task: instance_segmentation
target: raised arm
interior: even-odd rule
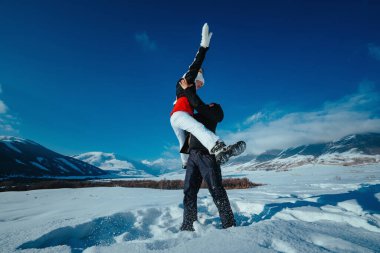
[[[209,32],[209,28],[207,23],[205,23],[202,28],[202,37],[201,41],[200,46],[192,64],[190,65],[188,70],[184,76],[188,83],[190,84],[195,82],[195,79],[200,69],[205,58],[206,52],[208,51],[209,45],[212,35],[213,34]]]
[[[191,65],[190,65],[188,70],[183,77],[189,84],[193,84],[202,65],[206,55],[206,53],[208,50],[208,48],[200,47]]]
[[[182,78],[178,81],[177,86],[177,98],[182,95],[186,96],[191,106],[195,109],[205,104],[199,97],[196,93],[195,80],[205,58],[206,53],[209,47],[210,40],[212,36],[212,33],[210,33],[207,23],[205,23],[202,29],[202,37],[199,50],[198,51],[193,62],[189,67],[189,69]]]

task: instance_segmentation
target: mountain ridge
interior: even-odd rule
[[[94,152],[89,152],[73,156],[66,156],[48,149],[33,141],[11,136],[0,136],[0,177],[97,177],[101,176],[110,178],[125,177],[139,178],[146,177],[154,177],[165,174],[182,172],[179,162],[174,159],[165,159],[161,158],[151,162],[146,160],[138,161],[127,159],[114,153]],[[333,165],[353,166],[358,165],[380,163],[380,133],[366,133],[362,134],[352,134],[339,139],[328,142],[303,145],[282,149],[273,149],[257,155],[249,154],[232,159],[224,167],[230,167],[237,170],[286,170],[308,164]]]
[[[57,153],[33,141],[16,137],[8,136],[0,136],[0,177],[92,177],[103,176],[108,173],[94,166],[74,158]]]
[[[250,161],[246,161],[246,157],[238,157],[226,165],[232,166],[240,166],[240,169],[247,170],[258,170],[262,169],[267,170],[283,170],[308,164],[335,165],[341,165],[345,166],[354,165],[358,165],[380,163],[380,133],[365,133],[361,134],[352,134],[339,139],[328,142],[296,146],[280,150],[273,150],[265,152],[256,156]]]

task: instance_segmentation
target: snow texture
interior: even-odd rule
[[[95,152],[88,152],[80,155],[76,156],[75,157],[75,158],[83,161],[98,167],[104,170],[114,170],[131,169],[135,169],[135,167],[130,162],[122,160],[117,159],[115,155],[116,154],[111,153]]]
[[[223,170],[225,177],[246,177],[255,182],[265,183],[266,185],[246,190],[229,190],[228,193],[238,227],[222,230],[217,210],[207,190],[201,189],[198,195],[198,221],[194,223],[195,232],[180,232],[183,208],[182,204],[183,192],[179,190],[162,190],[113,187],[109,188],[94,188],[39,190],[23,192],[0,192],[0,252],[83,252],[87,253],[112,252],[228,252],[284,252],[288,253],[301,252],[380,252],[380,175],[378,166],[351,166],[305,166],[285,172],[263,171],[238,172],[229,166]],[[168,179],[183,178],[183,172],[173,174]]]

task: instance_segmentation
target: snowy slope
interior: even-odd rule
[[[140,177],[155,176],[167,173],[180,168],[180,163],[177,164],[178,160],[173,161],[161,159],[151,162],[145,160],[140,162],[125,158],[121,156],[117,155],[113,153],[95,152],[88,152],[83,154],[72,156],[75,158],[112,173],[115,175],[125,177]]]
[[[229,190],[228,193],[238,226],[227,230],[221,230],[217,210],[207,190],[202,189],[198,196],[198,220],[195,224],[196,232],[178,232],[182,217],[182,202],[183,192],[179,190],[165,190],[116,188],[97,188],[42,190],[23,192],[0,192],[0,240],[1,252],[150,252],[276,252],[380,252],[380,175],[378,166],[359,166],[353,167],[309,165],[285,172],[265,171],[253,171],[237,175],[235,171],[223,171],[228,176],[248,176],[252,181],[265,183],[265,186],[246,190]]]
[[[74,158],[85,162],[109,172],[119,176],[124,176],[145,177],[159,174],[159,171],[155,171],[151,169],[143,164],[135,161],[129,161],[126,159],[120,157],[113,153],[95,152],[89,152],[82,154],[73,156]]]
[[[173,171],[173,162],[166,160],[158,160],[153,162],[149,162],[145,160],[140,162],[125,158],[121,156],[117,155],[113,153],[95,152],[88,152],[83,154],[72,156],[75,158],[95,166],[112,173],[117,176],[126,177],[144,177],[155,176],[167,173]],[[181,167],[175,163],[174,169],[176,170]]]
[[[32,141],[20,138],[7,136],[0,136],[0,178],[5,177],[14,177],[18,176],[31,177],[60,177],[79,176],[81,177],[105,175],[107,173],[96,167],[76,159],[56,153]]]
[[[233,159],[226,166],[233,166],[239,170],[284,170],[308,164],[335,165],[339,165],[348,166],[380,163],[380,133],[367,133],[365,134],[360,134],[350,135],[338,140],[333,141],[326,143],[313,144],[294,147],[283,150],[271,150],[257,156],[244,156]],[[253,159],[248,159],[250,157]]]

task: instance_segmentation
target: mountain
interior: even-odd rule
[[[271,150],[255,156],[250,155],[235,158],[227,165],[232,166],[236,166],[242,170],[283,170],[308,164],[341,165],[345,166],[367,164],[380,163],[380,133],[366,133],[362,134],[353,134],[337,140],[325,143],[320,143],[307,145],[303,145],[282,150]],[[250,158],[253,158],[249,161],[246,161]]]
[[[7,136],[0,136],[0,178],[11,177],[69,177],[73,176],[90,177],[106,175],[106,172],[94,166],[74,158],[67,156],[65,156],[50,150],[32,141],[20,138]]]
[[[156,169],[141,162],[136,161],[128,159],[113,153],[95,152],[88,152],[83,154],[73,156],[73,158],[83,161],[115,175],[120,176],[143,177],[157,176],[157,175],[161,174],[161,170]]]
[[[144,160],[140,162],[127,159],[112,153],[90,152],[71,157],[62,155],[46,148],[32,141],[15,137],[0,136],[0,178],[11,177],[93,177],[98,176],[147,177],[155,176],[172,173],[181,173],[179,159],[160,159],[153,161]],[[237,170],[284,170],[308,164],[335,165],[344,165],[348,166],[366,164],[380,163],[380,133],[367,133],[350,135],[335,141],[306,145],[280,150],[270,150],[258,155],[249,154],[235,158],[225,165]]]

